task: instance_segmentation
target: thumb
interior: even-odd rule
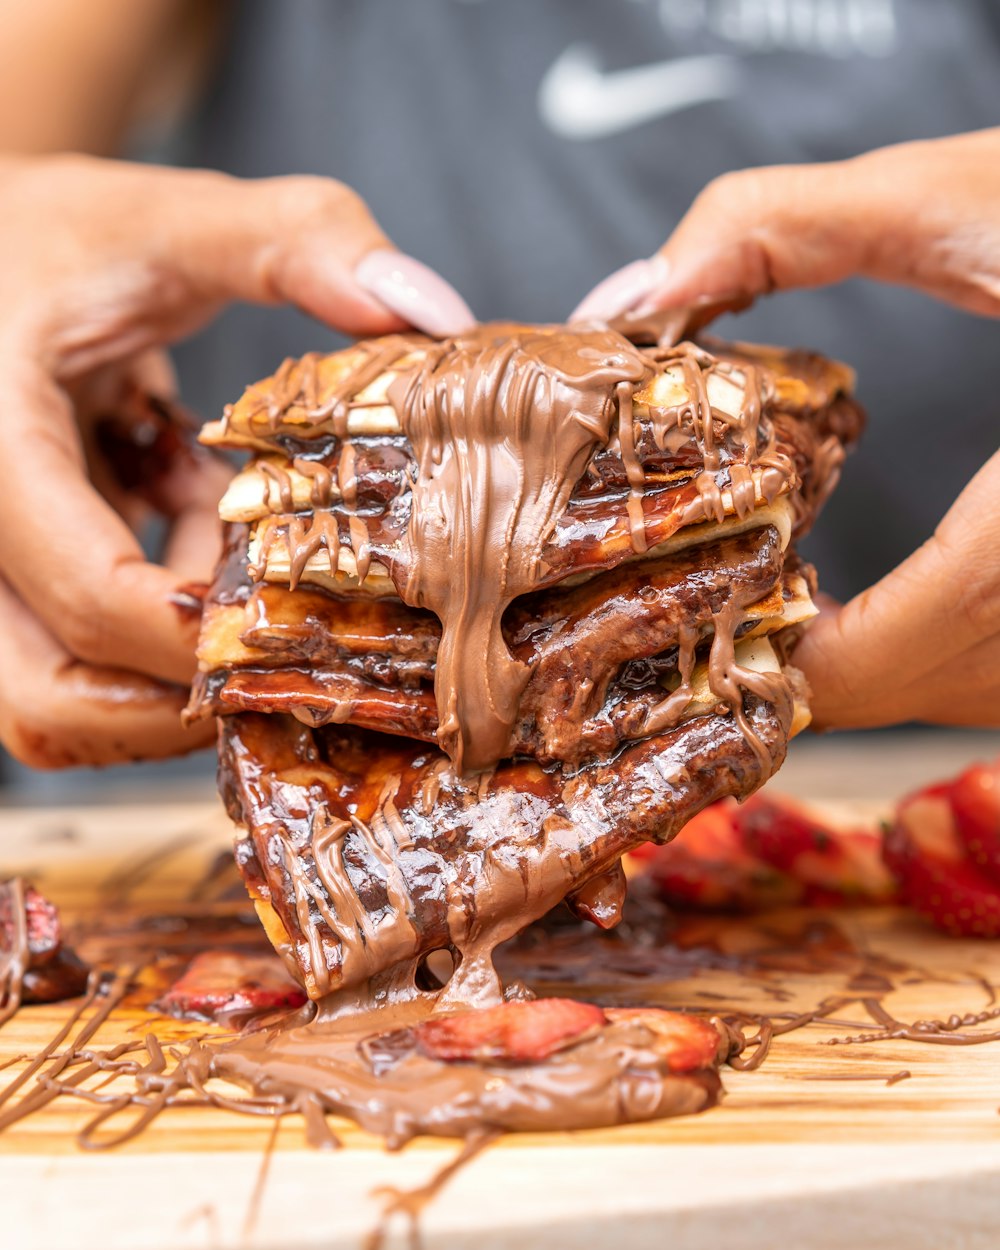
[[[837,611],[824,611],[803,636],[792,657],[812,686],[814,723],[821,729],[887,725],[917,719],[956,723],[996,723],[1000,677],[997,662],[1000,634],[1000,554],[994,505],[1000,485],[1000,456],[998,452],[970,482],[929,540],[885,578]]]
[[[22,353],[40,360],[54,377],[73,378],[193,333],[233,300],[264,304],[290,303],[336,329],[355,336],[382,334],[411,325],[435,335],[461,332],[475,321],[461,297],[435,272],[395,250],[359,195],[333,179],[297,176],[251,181],[208,171],[155,169],[67,156],[33,164],[14,179],[8,207],[32,221],[40,203],[67,205],[61,235],[40,260],[36,250],[10,259],[16,278],[30,294],[14,325]],[[51,276],[42,287],[37,281],[39,266]]]

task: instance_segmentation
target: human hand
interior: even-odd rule
[[[901,145],[835,164],[753,170],[726,175],[706,187],[657,257],[628,266],[599,285],[577,309],[574,318],[607,320],[677,311],[678,323],[701,324],[710,313],[748,305],[757,296],[784,288],[819,286],[858,276],[912,286],[971,312],[1000,317],[1000,128],[949,139]],[[973,478],[928,542],[885,578],[844,607],[826,610],[805,634],[794,655],[812,685],[814,723],[820,727],[874,726],[918,719],[944,723],[1000,725],[1000,453]]]
[[[246,182],[203,171],[173,171],[72,157],[0,161],[0,370],[6,393],[0,425],[0,739],[17,758],[42,768],[173,754],[201,744],[210,729],[182,730],[178,718],[193,669],[197,621],[173,603],[179,584],[209,579],[218,551],[217,503],[229,472],[219,460],[180,446],[170,453],[155,482],[123,484],[95,433],[97,416],[120,410],[136,390],[169,394],[170,378],[157,349],[200,328],[231,300],[294,304],[336,329],[359,335],[381,334],[415,324],[435,334],[461,330],[473,317],[448,284],[416,262],[395,252],[357,195],[333,180],[295,177]],[[152,510],[165,516],[169,526],[163,566],[147,562],[133,530]]]
[[[658,311],[742,308],[759,296],[783,289],[821,286],[858,276],[915,287],[969,311],[1000,316],[1000,132],[999,128],[951,138],[899,145],[836,163],[753,169],[726,174],[707,185],[656,257],[628,264],[594,288],[572,314],[572,320],[611,320],[626,314],[646,316]]]

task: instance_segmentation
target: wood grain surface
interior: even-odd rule
[[[724,1073],[726,1096],[720,1106],[701,1116],[603,1131],[507,1137],[465,1167],[423,1212],[420,1229],[427,1247],[558,1247],[593,1243],[702,1249],[723,1236],[736,1247],[971,1247],[1000,1245],[1000,1044],[957,1047],[888,1040],[866,1045],[829,1045],[852,1029],[819,1023],[780,1038],[761,1071]],[[89,1109],[62,1097],[0,1135],[0,1245],[9,1250],[232,1247],[335,1248],[364,1246],[383,1206],[379,1186],[420,1186],[455,1153],[456,1144],[420,1139],[395,1156],[348,1123],[333,1123],[345,1147],[334,1153],[307,1150],[299,1123],[290,1117],[273,1136],[271,1124],[207,1107],[168,1110],[137,1139],[109,1153],[83,1153],[75,1141]],[[150,945],[189,918],[243,913],[243,902],[221,898],[211,868],[229,845],[228,825],[215,803],[0,811],[4,872],[25,874],[54,899],[90,949],[115,962],[134,958],[135,921],[146,925]],[[869,951],[901,965],[886,1006],[906,1020],[982,1011],[1000,980],[1000,944],[947,939],[897,909],[772,916],[765,922],[705,921],[704,942],[733,956],[733,967],[696,971],[665,961],[662,969],[596,968],[581,995],[611,1002],[770,1012],[807,1010],[843,988],[850,968],[837,953],[820,971],[785,957],[770,971],[741,972],[740,958],[770,941],[791,952],[824,931],[849,951]],[[19,1071],[17,1056],[35,1054],[70,1016],[69,1004],[23,1008],[0,1032],[1,1088]],[[153,1031],[166,1042],[206,1031],[149,1014],[139,992],[114,1013],[95,1038],[103,1047]],[[384,1246],[409,1245],[407,1220],[391,1223]],[[871,818],[880,805],[845,805],[841,812]],[[566,989],[551,978],[538,984],[543,993]],[[888,1086],[883,1079],[904,1069],[910,1078]]]

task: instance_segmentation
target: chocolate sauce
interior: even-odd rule
[[[485,769],[519,748],[513,733],[528,675],[501,635],[506,605],[557,575],[548,546],[579,503],[574,493],[597,456],[614,446],[626,482],[625,535],[633,553],[642,553],[679,526],[722,520],[730,508],[739,521],[795,484],[796,467],[778,444],[767,414],[775,395],[770,372],[741,357],[715,356],[690,343],[667,349],[638,349],[616,332],[600,327],[539,328],[496,324],[435,345],[417,336],[394,336],[333,357],[286,362],[273,381],[253,388],[227,419],[239,429],[274,440],[280,431],[331,432],[344,513],[323,510],[318,501],[331,498],[332,470],[307,519],[296,514],[288,473],[267,459],[259,462],[266,484],[278,481],[282,517],[262,527],[252,572],[263,578],[273,551],[288,551],[289,585],[294,589],[319,551],[325,552],[330,579],[348,572],[363,583],[373,558],[388,569],[404,602],[433,609],[443,624],[434,678],[438,741],[459,769]],[[398,480],[410,490],[404,527],[386,530],[384,518],[366,518],[354,504],[354,454],[348,412],[363,424],[366,403],[357,398],[374,386],[376,403],[391,404],[414,457],[410,471]],[[655,449],[691,443],[695,450],[688,494],[677,498],[667,530],[657,521],[660,496],[672,496],[641,445],[634,398],[643,393],[642,439]],[[710,672],[721,681],[719,696],[737,716],[739,675],[721,654]],[[652,727],[671,719],[680,697],[658,709]],[[320,461],[294,459],[316,483]]]
[[[100,1028],[134,985],[137,968],[113,976],[93,975],[88,993],[50,1043],[0,1095],[0,1131],[63,1095],[86,1096],[96,1110],[81,1132],[81,1145],[98,1150],[129,1140],[169,1107],[207,1102],[249,1115],[305,1115],[314,1144],[333,1143],[325,1113],[348,1114],[397,1145],[419,1130],[476,1140],[500,1128],[532,1128],[620,1122],[696,1110],[718,1097],[718,1080],[707,1068],[686,1074],[665,1072],[645,1028],[626,1019],[541,1063],[445,1063],[431,1060],[413,1045],[412,1026],[435,1011],[441,996],[379,981],[373,994],[380,1014],[357,1013],[363,999],[341,996],[287,1018],[283,1023],[230,1040],[209,1037],[165,1051],[154,1034],[104,1049],[96,1043]],[[941,1034],[971,1029],[997,1015],[994,1010],[908,1024],[895,1020],[881,999],[861,998],[846,988],[852,976],[869,965],[880,975],[895,967],[897,983],[913,981],[912,969],[854,948],[831,932],[828,942],[802,941],[801,921],[768,931],[744,922],[699,919],[691,931],[709,945],[688,946],[685,926],[642,890],[630,900],[621,928],[606,934],[555,915],[521,935],[503,954],[503,968],[534,979],[557,973],[579,996],[594,997],[596,985],[627,987],[616,968],[636,967],[655,954],[659,978],[674,960],[675,975],[686,979],[697,967],[737,967],[762,990],[782,965],[803,964],[805,950],[817,971],[843,966],[845,989],[803,1012],[771,1014],[715,1005],[708,1014],[724,1039],[731,1065],[747,1071],[759,1067],[782,1036],[817,1024],[828,1030],[856,1024],[837,1013],[855,1003],[879,1026],[866,1041],[893,1036],[932,1045]],[[847,1069],[809,1073],[809,1080],[881,1080],[894,1085],[910,1076],[906,1068],[889,1074]],[[733,928],[755,935],[753,947],[736,956],[724,954]],[[207,1083],[214,1074],[246,1086],[247,1095],[233,1099]],[[95,1090],[92,1081],[113,1075],[130,1079],[132,1092]],[[966,1034],[965,1044],[998,1042],[995,1030]],[[642,997],[641,977],[625,993]]]
[[[707,393],[711,372],[733,369],[689,344],[654,361],[612,332],[584,327],[552,333],[485,326],[478,332],[429,352],[414,376],[401,375],[388,391],[416,457],[409,530],[393,571],[403,601],[433,610],[443,624],[435,672],[439,744],[459,770],[487,769],[511,753],[511,736],[530,675],[505,645],[500,621],[507,604],[541,584],[541,553],[593,453],[616,433],[629,487],[627,510],[632,551],[647,551],[642,498],[646,478],[637,451],[632,396],[657,368],[678,364],[692,403],[651,410],[654,441],[661,445],[672,426],[691,425],[704,467],[698,481],[701,516],[690,510],[685,521],[724,520],[725,509],[715,475],[722,465],[714,431],[719,415]],[[744,400],[735,421],[742,451],[752,461],[757,454],[761,401],[759,375],[745,365],[741,378]],[[734,711],[741,702],[734,669],[720,657],[711,668],[711,686]],[[737,624],[732,615],[715,619],[716,635]],[[743,489],[736,512],[752,511],[753,487],[748,510]]]
[[[696,1112],[713,1104],[719,1092],[719,1079],[712,1069],[674,1073],[660,1052],[648,1027],[640,1022],[619,1021],[540,1062],[445,1062],[425,1056],[412,1041],[389,1064],[376,1067],[364,1045],[377,1018],[341,1004],[326,1004],[313,1020],[249,1034],[232,1043],[197,1049],[187,1066],[199,1069],[194,1080],[200,1091],[209,1075],[244,1085],[255,1099],[271,1098],[292,1106],[306,1092],[325,1111],[347,1116],[396,1148],[417,1134],[468,1138],[487,1129],[507,1131],[536,1131],[609,1126]],[[431,1015],[440,996],[386,997],[383,990],[377,1022],[380,1029],[402,1030]]]
[[[356,344],[346,358],[310,353],[298,360],[286,359],[272,380],[248,387],[242,403],[244,419],[252,430],[273,435],[283,423],[301,427],[306,437],[318,427],[330,426],[337,437],[342,438],[348,434],[349,405],[356,395],[414,349],[430,342],[418,335],[395,335]],[[224,424],[232,418],[233,408],[228,406],[224,414]]]
[[[875,1072],[832,1072],[808,1074],[803,1075],[800,1079],[808,1081],[832,1081],[836,1082],[845,1081],[881,1081],[887,1086],[891,1086],[911,1078],[912,1074],[909,1070],[900,1070],[887,1076],[883,1073]]]
[[[419,1219],[425,1207],[437,1196],[452,1177],[481,1153],[500,1136],[498,1132],[486,1129],[470,1134],[453,1158],[436,1170],[428,1182],[409,1191],[391,1187],[377,1189],[373,1195],[383,1200],[384,1206],[377,1226],[366,1240],[364,1250],[382,1250],[392,1217],[398,1214],[404,1216],[408,1222],[411,1245],[419,1248],[422,1244],[419,1237]]]
[[[401,598],[412,606],[432,609],[443,623],[434,684],[439,717],[438,742],[459,771],[487,769],[505,755],[528,672],[511,655],[502,638],[501,617],[510,602],[538,586],[540,554],[597,444],[607,444],[614,418],[616,387],[636,388],[650,373],[648,360],[621,337],[607,331],[511,332],[488,328],[430,350],[415,374],[400,376],[389,392],[414,451],[417,469],[410,520],[396,575]]]

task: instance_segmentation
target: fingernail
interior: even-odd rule
[[[634,261],[611,274],[595,287],[581,302],[569,317],[571,321],[589,320],[609,321],[633,309],[648,298],[657,287],[665,281],[670,268],[665,257],[658,255],[651,258]]]
[[[353,271],[356,282],[389,309],[417,328],[435,337],[442,337],[463,332],[473,326],[476,320],[466,303],[454,288],[432,269],[414,258],[392,249],[379,249],[367,254]]]

